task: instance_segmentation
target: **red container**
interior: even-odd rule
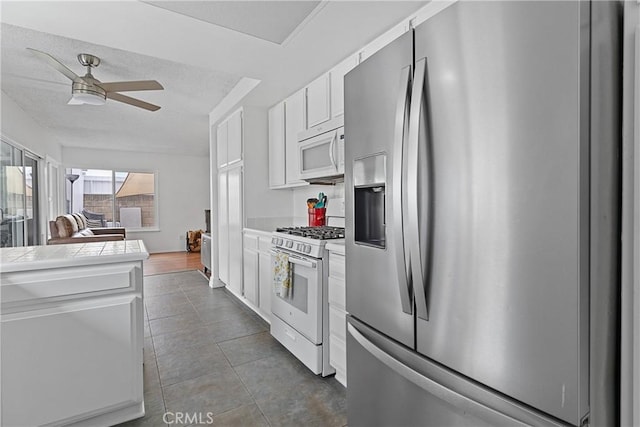
[[[324,226],[326,223],[326,208],[308,208],[308,222],[309,226],[313,227],[318,226]]]

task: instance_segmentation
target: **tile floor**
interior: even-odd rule
[[[223,288],[211,289],[199,271],[183,272],[144,277],[145,311],[144,393],[146,417],[123,424],[125,426],[160,426],[167,421],[172,425],[257,426],[346,426],[346,389],[332,377],[324,378],[314,375],[269,334],[269,325]],[[181,421],[176,414],[188,414]]]

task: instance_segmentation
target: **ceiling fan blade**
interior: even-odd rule
[[[26,48],[33,53],[37,57],[44,61],[52,67],[64,75],[68,78],[73,81],[80,77],[56,59],[50,55],[44,52],[31,48]]]
[[[148,103],[144,101],[114,92],[107,92],[106,97],[110,99],[131,105],[151,111],[157,111],[162,107],[152,104]]]
[[[139,91],[148,90],[164,90],[163,86],[158,82],[154,80],[146,80],[144,81],[134,81],[112,82],[106,82],[108,83],[101,82],[96,84],[101,87],[107,92]]]

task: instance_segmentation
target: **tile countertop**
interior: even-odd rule
[[[0,248],[0,272],[4,273],[52,268],[113,263],[117,262],[138,261],[147,259],[149,254],[142,240],[125,240],[119,241],[80,243],[9,248]]]
[[[326,247],[327,250],[333,252],[343,255],[345,255],[345,239],[335,239],[327,242]]]

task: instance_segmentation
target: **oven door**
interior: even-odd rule
[[[288,264],[291,274],[291,291],[289,296],[285,297],[281,296],[279,286],[274,282],[272,289],[271,312],[315,344],[322,344],[322,314],[320,309],[322,298],[322,280],[323,268],[322,261],[314,258],[309,258],[278,249],[271,249],[271,262],[275,269],[275,258],[277,253],[288,253]]]

